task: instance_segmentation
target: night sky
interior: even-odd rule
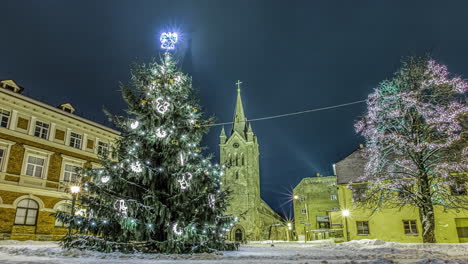
[[[402,58],[412,55],[423,55],[429,51],[437,61],[448,65],[450,72],[468,76],[468,38],[467,1],[335,1],[211,0],[179,1],[175,0],[127,1],[108,0],[90,1],[36,1],[0,0],[0,79],[14,79],[25,88],[24,94],[53,105],[70,101],[77,109],[78,115],[108,125],[102,110],[104,106],[115,113],[121,113],[125,106],[119,91],[119,82],[128,82],[131,62],[146,62],[161,54],[158,40],[160,32],[176,30],[181,33],[181,44],[177,53],[184,71],[193,76],[194,83],[206,112],[215,116],[219,122],[232,121],[236,96],[235,82],[239,79],[243,82],[242,94],[247,118],[255,118],[363,100],[380,81],[390,77],[397,69]],[[279,212],[290,214],[289,192],[303,178],[317,174],[332,175],[332,165],[356,149],[363,140],[353,131],[353,124],[365,110],[364,104],[291,117],[256,122],[251,125],[260,142],[262,198]],[[212,129],[204,141],[217,156],[220,126]]]

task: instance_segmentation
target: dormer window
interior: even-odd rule
[[[64,111],[68,113],[74,114],[73,113],[75,112],[75,108],[69,103],[64,103],[66,104],[62,104],[57,107]]]
[[[23,88],[18,85],[12,80],[0,80],[0,87],[11,91],[17,93],[21,93],[23,89]]]

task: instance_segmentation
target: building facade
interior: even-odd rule
[[[240,92],[238,88],[238,93],[234,117],[234,121],[231,133],[228,138],[223,127],[220,136],[220,163],[226,166],[225,173],[223,177],[223,186],[231,191],[230,198],[230,204],[227,210],[227,213],[238,217],[239,222],[229,231],[228,239],[238,241],[273,239],[271,240],[283,240],[286,238],[287,228],[282,221],[281,217],[276,213],[261,199],[260,190],[259,147],[257,138],[253,132],[250,124],[247,124],[247,119],[244,113]]]
[[[75,115],[75,110],[71,104],[63,104],[58,107],[54,107],[22,95],[23,88],[18,85],[12,80],[2,80],[0,84],[0,239],[29,240],[57,240],[65,234],[66,228],[62,223],[58,222],[52,214],[58,210],[70,210],[70,199],[69,188],[74,182],[78,182],[78,177],[77,169],[99,167],[99,155],[105,155],[108,151],[111,143],[119,137],[119,132]]]
[[[422,228],[419,216],[419,210],[411,206],[406,206],[400,209],[382,209],[373,213],[373,210],[360,207],[359,203],[362,198],[362,188],[365,188],[365,184],[357,180],[359,176],[363,175],[366,159],[363,154],[363,145],[361,147],[345,158],[334,165],[339,191],[338,196],[343,219],[342,220],[345,230],[345,237],[347,240],[370,239],[378,239],[387,241],[419,243],[423,241],[422,236]],[[436,229],[435,231],[437,242],[442,243],[451,243],[468,242],[468,210],[445,210],[439,206],[435,206],[435,213]],[[466,190],[453,195],[467,195]]]
[[[299,241],[315,240],[333,238],[338,238],[342,237],[341,223],[334,220],[332,213],[339,210],[338,194],[335,176],[328,176],[324,177],[317,173],[317,176],[302,179],[300,183],[293,189],[293,199],[295,222],[295,229]]]

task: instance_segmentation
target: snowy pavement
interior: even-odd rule
[[[207,254],[179,255],[151,254],[128,254],[112,253],[108,254],[88,251],[70,250],[63,250],[56,243],[36,241],[0,241],[0,263],[11,264],[57,264],[61,263],[74,264],[122,264],[126,263],[139,264],[147,264],[151,263],[162,264],[197,263],[223,264],[244,263],[266,264],[291,263],[295,264],[330,263],[377,263],[381,264],[394,263],[418,263],[422,264],[463,263],[468,263],[468,244],[436,244],[430,245],[394,243],[377,240],[361,240],[337,244],[327,241],[308,243],[289,242],[285,243],[275,242],[273,247],[268,243],[251,243],[241,247],[238,251]]]

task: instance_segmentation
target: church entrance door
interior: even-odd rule
[[[243,235],[241,229],[237,229],[235,232],[235,241],[242,241],[243,237]]]

